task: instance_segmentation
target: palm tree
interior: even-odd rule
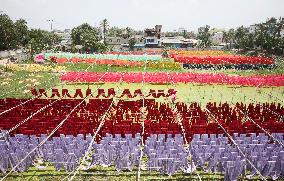
[[[109,26],[108,20],[106,18],[102,20],[100,24],[100,25],[102,29],[103,37],[103,41],[106,46],[106,38]]]

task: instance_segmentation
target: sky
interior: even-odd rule
[[[264,21],[270,17],[277,17],[284,16],[284,0],[0,0],[0,12],[7,14],[14,20],[21,18],[27,20],[29,27],[34,28],[50,29],[50,24],[46,20],[53,19],[53,29],[70,29],[83,23],[88,23],[94,26],[99,26],[101,20],[107,18],[109,22],[110,26],[127,27],[131,27],[137,30],[142,30],[146,28],[151,28],[158,24],[164,25],[162,31],[172,31],[182,27],[189,31],[197,31],[198,27],[209,25],[213,28],[219,28],[224,29],[235,28],[242,25],[247,26]]]

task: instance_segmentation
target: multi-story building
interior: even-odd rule
[[[161,39],[161,33],[162,25],[156,25],[155,28],[149,29],[145,29],[144,34],[145,41],[144,42],[146,48],[156,48],[161,46],[160,37]]]

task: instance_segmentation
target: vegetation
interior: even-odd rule
[[[16,48],[18,46],[23,46],[27,45],[28,33],[27,21],[21,19],[16,21],[15,23],[11,20],[9,16],[5,14],[0,14],[0,50],[4,50]]]
[[[109,24],[107,19],[103,19],[100,24],[102,30],[103,38],[104,45],[106,45],[106,40],[109,27]]]
[[[30,90],[32,87],[43,88],[47,89],[53,87],[51,86],[59,85],[60,81],[58,74],[53,73],[41,72],[34,73],[22,71],[18,72],[6,71],[8,72],[2,72],[4,68],[5,67],[1,67],[0,82],[0,89],[1,95],[0,93],[0,98],[24,98],[31,97]]]
[[[51,49],[53,45],[59,42],[60,38],[56,35],[54,33],[38,29],[33,29],[29,30],[26,21],[22,19],[16,20],[14,23],[7,14],[0,14],[0,50],[5,50],[14,49],[22,47],[28,48],[31,54],[32,55],[33,55],[42,51],[42,50]]]
[[[72,36],[72,42],[74,46],[81,46],[83,47],[77,49],[83,50],[81,51],[83,52],[88,52],[93,53],[91,52],[103,51],[105,50],[105,46],[100,41],[99,33],[99,29],[92,26],[86,23],[72,29],[71,38]]]
[[[267,54],[272,55],[284,55],[284,39],[281,35],[281,31],[283,31],[284,25],[284,17],[280,17],[279,19],[271,18],[266,21],[262,23],[256,24],[249,29],[249,28],[242,26],[235,29],[231,29],[224,33],[223,39],[225,43],[234,44],[236,48],[241,49],[246,51],[255,50],[257,49]]]
[[[105,168],[97,166],[93,169],[86,171],[80,171],[73,180],[84,181],[101,180],[128,181],[132,181],[136,180],[137,172],[137,168],[132,171],[125,171],[117,172],[114,166]],[[140,180],[163,180],[174,181],[199,180],[197,172],[203,180],[213,180],[220,181],[224,180],[223,174],[219,173],[205,173],[199,169],[195,172],[191,174],[186,174],[179,172],[172,176],[163,175],[156,171],[141,171],[141,176]],[[21,173],[13,173],[5,180],[10,181],[19,181],[21,180],[38,181],[44,180],[49,181],[56,181],[63,180],[69,173],[61,171],[55,171],[54,166],[48,166],[46,170],[41,170],[34,167],[29,169],[27,172]],[[257,181],[262,180],[257,177],[253,177],[250,181]],[[241,180],[249,181],[244,176]]]
[[[212,43],[210,39],[210,34],[209,29],[210,31],[210,27],[211,26],[207,25],[204,27],[200,27],[198,30],[198,34],[197,38],[201,40],[202,41],[200,45],[198,45],[202,48],[205,48],[211,46]]]
[[[34,55],[39,53],[43,51],[43,50],[47,50],[52,49],[53,45],[60,42],[61,39],[56,34],[46,31],[39,29],[31,29],[29,32],[29,38],[28,45],[31,55]]]
[[[132,51],[134,50],[134,45],[136,44],[136,40],[134,38],[130,38],[128,42],[129,46],[129,50]]]

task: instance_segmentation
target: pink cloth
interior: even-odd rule
[[[263,75],[249,76],[235,76],[224,74],[218,74],[206,73],[202,74],[194,73],[164,73],[166,72],[153,73],[147,72],[143,76],[141,72],[133,72],[125,73],[122,77],[122,73],[113,72],[109,72],[105,74],[104,72],[69,72],[61,76],[61,81],[74,82],[118,82],[122,79],[123,82],[130,83],[140,83],[144,80],[145,83],[155,83],[160,84],[172,82],[177,83],[193,83],[214,84],[235,85],[256,86],[260,87],[265,86],[284,86],[284,75],[267,75],[261,76]]]
[[[38,54],[35,58],[35,62],[38,63],[44,63],[45,62],[44,57],[42,54]]]

